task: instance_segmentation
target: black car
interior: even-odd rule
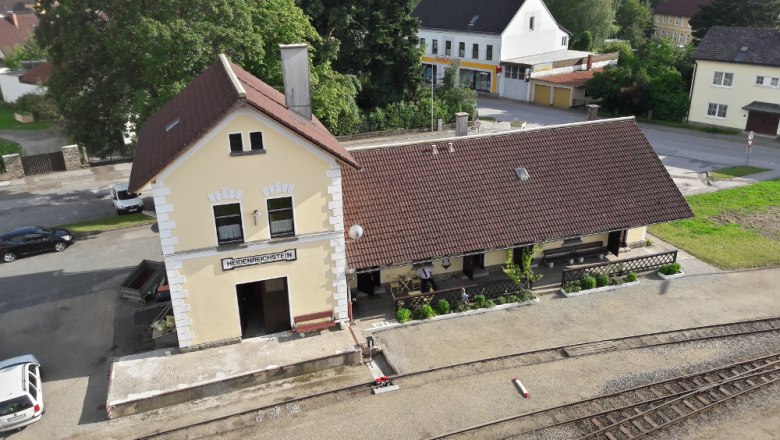
[[[2,261],[7,263],[12,262],[20,255],[51,251],[61,252],[73,243],[73,236],[70,231],[63,229],[56,229],[40,226],[28,226],[15,229],[6,233],[0,234],[0,257]]]

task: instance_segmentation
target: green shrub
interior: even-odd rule
[[[609,276],[605,274],[600,274],[595,277],[596,285],[597,287],[601,287],[606,286],[609,284],[610,280]]]
[[[21,154],[21,147],[16,143],[12,141],[5,139],[0,138],[0,159],[3,155],[14,154]],[[5,165],[1,158],[0,160],[0,173],[5,173]]]
[[[660,272],[665,275],[671,275],[676,274],[681,272],[681,265],[678,263],[670,263],[665,265],[664,265],[659,268],[659,272]]]
[[[414,314],[417,319],[428,319],[436,316],[436,314],[431,306],[426,304],[415,310]]]
[[[587,276],[580,280],[580,286],[582,290],[586,290],[595,288],[597,283],[595,278],[591,276]]]
[[[650,239],[646,239],[645,244],[645,246],[649,246],[647,247],[653,246],[654,242]]]
[[[409,309],[403,308],[401,308],[397,310],[396,315],[396,319],[397,319],[399,323],[404,323],[410,321],[412,317],[412,313]]]
[[[474,299],[476,304],[478,308],[484,308],[487,301],[486,297],[483,295],[476,295]]]
[[[458,302],[454,310],[455,313],[459,313],[464,312],[470,310],[470,308],[468,304],[464,302]]]
[[[32,113],[36,120],[41,120],[59,122],[64,119],[61,115],[54,100],[50,95],[46,94],[29,93],[19,97],[12,105],[13,111],[28,111]]]
[[[569,281],[569,282],[563,285],[563,290],[567,293],[574,293],[578,292],[583,289],[582,288],[579,281]]]
[[[492,300],[488,300],[486,301],[485,302],[483,308],[490,308],[495,306],[497,304]]]
[[[496,305],[502,305],[506,303],[506,298],[503,296],[499,296],[494,301]]]
[[[637,281],[637,274],[634,272],[630,272],[626,275],[625,280],[627,282],[633,282]]]
[[[620,285],[624,283],[624,282],[623,278],[616,276],[617,277],[613,277],[609,278],[609,285]]]
[[[442,299],[437,302],[435,310],[437,314],[442,315],[450,313],[450,305],[448,301],[444,299]]]
[[[513,303],[520,302],[520,298],[516,295],[511,294],[506,297],[506,302],[509,303]]]

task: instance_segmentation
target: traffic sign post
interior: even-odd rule
[[[748,134],[747,145],[747,154],[746,165],[749,165],[750,153],[751,153],[754,135],[754,131],[750,131]]]

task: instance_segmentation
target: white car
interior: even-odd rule
[[[141,212],[144,207],[144,203],[139,194],[132,193],[128,192],[128,183],[119,183],[111,186],[111,198],[118,215],[125,213],[136,212]]]
[[[40,370],[40,366],[35,356],[27,354],[0,362],[0,432],[19,429],[39,420],[44,413],[43,396]]]

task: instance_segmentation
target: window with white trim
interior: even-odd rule
[[[479,44],[474,43],[472,47],[472,59],[478,59],[479,57]]]
[[[231,152],[243,152],[243,142],[241,133],[233,133],[229,135],[229,144]]]
[[[780,78],[774,77],[770,79],[770,87],[776,87],[780,86]]]
[[[493,58],[493,45],[487,45],[486,48],[486,60],[492,60]]]
[[[218,244],[225,244],[230,243],[243,242],[243,237],[241,213],[240,204],[234,203],[213,206],[214,217],[215,221],[217,236],[217,240]]]
[[[458,56],[461,58],[465,58],[465,54],[466,50],[465,46],[465,42],[459,42]]]
[[[250,146],[252,151],[259,151],[264,150],[263,136],[262,132],[249,132],[250,142]]]
[[[713,84],[717,86],[732,87],[734,74],[729,72],[714,71]]]
[[[294,227],[294,215],[293,210],[292,197],[282,197],[267,200],[267,205],[270,229],[270,236],[273,238],[277,237],[290,236],[295,234]]]
[[[765,79],[764,76],[757,76],[756,79],[755,84],[761,86],[763,86],[764,80]]]
[[[433,39],[431,43],[432,43],[431,49],[431,53],[435,55],[436,54],[438,54],[438,40],[434,39]]]
[[[707,116],[711,117],[720,118],[726,118],[728,105],[722,104],[712,103],[708,103]]]
[[[447,56],[451,56],[452,52],[452,42],[448,40],[445,40],[445,55]]]
[[[679,25],[680,24],[679,21],[679,17],[675,17],[675,25]]]
[[[513,65],[504,65],[503,70],[504,68],[504,75],[506,78],[517,79],[525,79],[525,68],[521,66],[517,65]]]

